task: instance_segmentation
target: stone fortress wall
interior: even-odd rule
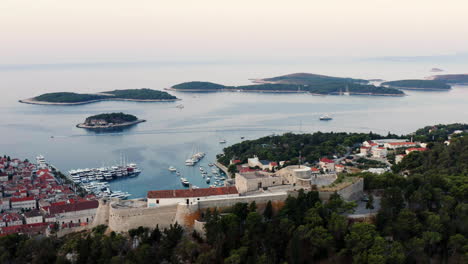
[[[189,205],[180,203],[181,204],[148,208],[145,199],[124,201],[115,199],[100,202],[94,221],[89,228],[102,224],[108,225],[111,230],[117,232],[125,232],[131,229],[141,226],[151,228],[158,226],[162,228],[168,227],[172,224],[178,223],[188,229],[196,228],[200,230],[201,222],[201,214],[208,209],[212,209],[217,208],[220,212],[238,203],[250,203],[254,201],[261,212],[270,200],[272,203],[274,210],[279,210],[284,204],[284,202],[289,195],[293,196],[297,195],[297,190],[288,190],[290,191],[270,192],[266,191],[254,195],[250,195],[217,199],[209,199],[200,201]],[[363,188],[363,180],[361,179],[337,191],[344,199],[349,200],[356,199],[362,194]],[[319,191],[320,199],[327,200],[333,192],[329,191]]]

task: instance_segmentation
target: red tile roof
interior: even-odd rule
[[[26,197],[16,198],[15,197],[11,198],[11,200],[12,204],[13,202],[17,202],[30,201],[35,200],[35,198],[33,197]]]
[[[197,197],[214,196],[221,195],[238,194],[236,187],[232,186],[230,187],[207,188],[193,189],[189,189],[167,190],[153,191],[149,191],[147,195],[148,198],[176,198]]]
[[[406,150],[410,152],[415,151],[426,151],[429,149],[425,148],[409,148]]]
[[[319,162],[330,163],[335,163],[333,161],[327,158],[323,158],[319,160],[321,161]]]
[[[316,172],[320,171],[318,168],[312,167],[311,170],[312,171]]]
[[[68,204],[51,206],[50,205],[49,212],[51,215],[75,211],[79,211],[91,209],[98,208],[99,204],[100,203],[96,200],[91,200],[93,201],[85,201],[77,202],[72,204]]]

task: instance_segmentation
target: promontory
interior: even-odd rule
[[[367,80],[361,79],[345,78],[306,73],[296,73],[277,77],[261,79],[253,79],[252,81],[257,84],[238,86],[229,86],[208,82],[202,82],[196,81],[183,83],[172,86],[169,90],[184,91],[226,91],[249,92],[272,92],[295,93],[307,93],[321,95],[372,95],[401,96],[406,95],[401,90],[387,87],[371,85]]]
[[[70,92],[64,92],[48,93],[32,98],[18,101],[22,103],[48,105],[75,105],[84,104],[102,101],[124,101],[147,102],[176,101],[178,98],[164,91],[153,90],[146,88],[140,89],[132,89],[108,91],[107,92],[83,94]]]
[[[119,128],[131,126],[145,121],[147,120],[142,120],[133,115],[127,114],[121,112],[119,113],[105,113],[91,116],[85,119],[85,122],[77,125],[78,128],[94,129],[99,130],[106,129]]]

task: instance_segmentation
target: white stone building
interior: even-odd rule
[[[387,149],[384,147],[375,147],[377,148],[372,148],[372,156],[376,158],[386,158],[387,154]]]
[[[147,207],[155,207],[169,205],[175,205],[180,203],[187,204],[192,204],[202,200],[214,199],[218,199],[232,197],[238,197],[239,193],[234,185],[229,187],[208,188],[190,189],[164,190],[154,191],[149,191],[147,195]]]
[[[95,216],[99,203],[97,200],[93,200],[89,201],[80,201],[69,204],[63,204],[50,206],[47,211],[50,216],[54,216],[56,220],[59,224],[66,224],[71,223],[76,224],[87,223],[91,223]]]
[[[36,209],[37,207],[37,203],[34,197],[28,197],[16,198],[14,197],[10,199],[12,209],[22,209],[29,210]]]
[[[41,223],[43,222],[43,217],[41,213],[37,210],[33,210],[31,211],[25,212],[24,215],[26,222],[26,224],[30,224]]]
[[[260,190],[258,189],[263,189],[274,186],[285,184],[284,180],[276,174],[258,171],[253,171],[255,172],[250,172],[236,173],[235,177],[235,181],[238,192],[242,194],[245,193]]]

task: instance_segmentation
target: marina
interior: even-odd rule
[[[137,177],[141,172],[141,171],[134,162],[129,164],[108,167],[79,169],[70,170],[68,173],[69,178],[78,186],[84,189],[87,193],[91,193],[102,198],[113,198],[126,199],[132,195],[127,192],[117,191],[112,191],[108,181],[129,177],[130,178]]]

